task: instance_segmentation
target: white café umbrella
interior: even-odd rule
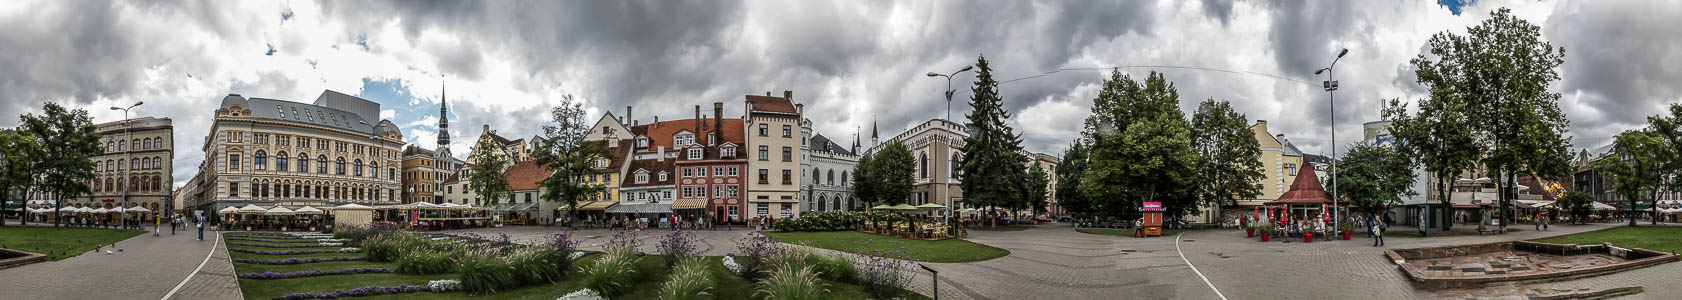
[[[242,207],[237,210],[238,213],[263,213],[267,210],[253,204],[249,204],[246,206]]]
[[[109,213],[109,210],[108,210],[104,208],[100,208],[98,209],[94,209],[89,212],[91,213],[98,214],[102,214]]]
[[[291,210],[284,207],[277,206],[273,208],[268,210],[263,214],[268,215],[279,215],[277,216],[293,215],[296,213]]]
[[[324,213],[322,210],[309,206],[305,206],[295,211],[296,214],[305,215],[316,215]]]
[[[148,209],[137,205],[137,206],[130,208],[127,209],[128,212],[143,213],[148,212],[152,212]]]
[[[234,213],[238,211],[238,208],[236,208],[232,206],[227,206],[229,207],[225,207],[222,209],[218,210],[218,213],[225,214]]]
[[[107,213],[124,213],[125,209],[121,207],[116,207],[107,210]]]

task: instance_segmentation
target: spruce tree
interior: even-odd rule
[[[1026,158],[1022,155],[1021,138],[1005,123],[1009,116],[1002,106],[1002,100],[998,92],[998,83],[991,74],[991,68],[985,57],[980,57],[976,66],[978,70],[977,79],[972,88],[970,103],[973,110],[966,117],[974,129],[964,140],[960,171],[964,176],[961,183],[965,201],[970,205],[990,207],[1023,207],[1022,184],[1027,175],[1025,168]]]

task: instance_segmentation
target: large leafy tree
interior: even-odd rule
[[[475,194],[486,199],[486,203],[497,203],[504,192],[508,190],[509,186],[503,173],[509,164],[509,159],[501,152],[502,145],[487,136],[482,136],[473,148],[469,158],[475,163],[476,169],[468,174],[470,188]],[[487,134],[496,134],[492,131]]]
[[[1050,183],[1049,175],[1045,171],[1038,163],[1030,162],[1028,168],[1026,179],[1022,181],[1023,201],[1021,201],[1024,208],[1030,211],[1032,215],[1037,216],[1046,210],[1048,203],[1048,187]]]
[[[914,182],[915,161],[909,149],[900,141],[894,140],[882,148],[872,160],[873,164],[870,168],[871,177],[874,177],[875,196],[886,204],[905,204],[911,196]]]
[[[1424,167],[1425,171],[1433,174],[1436,200],[1445,208],[1452,205],[1449,195],[1451,183],[1465,172],[1471,170],[1478,157],[1479,149],[1473,138],[1470,114],[1465,101],[1445,86],[1431,86],[1431,97],[1419,101],[1416,113],[1409,115],[1407,105],[1398,99],[1391,99],[1383,111],[1384,118],[1391,121],[1390,133],[1399,141],[1393,145],[1401,153]],[[1452,222],[1450,214],[1440,214],[1446,229]]]
[[[1465,102],[1466,111],[1473,112],[1467,120],[1484,165],[1497,173],[1503,183],[1500,195],[1501,212],[1507,212],[1513,195],[1511,186],[1520,172],[1541,178],[1559,178],[1569,172],[1568,139],[1562,135],[1569,124],[1557,104],[1561,94],[1548,91],[1547,86],[1560,78],[1556,70],[1564,61],[1564,50],[1541,40],[1540,27],[1512,15],[1509,9],[1501,8],[1479,26],[1471,27],[1465,36],[1446,32],[1435,35],[1428,42],[1429,56],[1423,54],[1412,60],[1419,82],[1431,88],[1433,98],[1452,96]]]
[[[552,123],[543,127],[544,136],[536,140],[537,144],[533,152],[533,159],[539,164],[554,172],[539,183],[543,190],[541,197],[544,201],[565,203],[572,215],[572,219],[577,220],[578,203],[585,197],[599,194],[605,190],[604,186],[586,181],[585,177],[595,173],[594,162],[612,156],[603,141],[586,141],[592,127],[587,121],[587,115],[579,101],[574,101],[571,95],[563,96],[563,103],[551,109]],[[576,222],[572,222],[572,228],[576,228]]]
[[[1192,118],[1192,145],[1202,162],[1196,178],[1196,195],[1199,203],[1215,208],[1215,212],[1221,212],[1223,206],[1236,204],[1236,199],[1251,199],[1261,195],[1261,187],[1259,183],[1264,177],[1260,146],[1253,133],[1248,127],[1248,121],[1244,115],[1235,111],[1228,102],[1210,99],[1201,103]]]
[[[1091,200],[1095,214],[1108,217],[1124,217],[1136,215],[1142,202],[1162,202],[1168,216],[1181,216],[1190,211],[1195,211],[1195,181],[1200,159],[1192,149],[1189,125],[1177,108],[1178,92],[1161,74],[1152,72],[1143,85],[1116,71],[1105,83],[1094,103],[1092,115],[1087,118],[1084,139],[1091,142],[1083,177],[1079,184],[1080,193]]]
[[[1339,196],[1360,211],[1369,214],[1380,213],[1387,205],[1401,204],[1401,198],[1416,193],[1409,188],[1414,184],[1415,178],[1411,172],[1412,167],[1407,157],[1392,148],[1357,142],[1343,157],[1339,167],[1341,172],[1334,174],[1340,183]]]
[[[979,71],[971,93],[970,105],[974,109],[967,117],[969,123],[975,128],[964,140],[959,169],[965,176],[961,184],[966,202],[976,206],[1018,208],[1023,207],[1023,181],[1027,176],[1025,166],[1027,159],[1020,154],[1022,150],[1021,139],[1005,121],[1010,115],[1004,110],[998,90],[998,82],[993,79],[989,62],[982,56],[975,65]]]
[[[1594,162],[1593,167],[1600,171],[1610,174],[1615,178],[1613,188],[1617,194],[1628,199],[1629,226],[1637,225],[1634,211],[1639,201],[1657,199],[1657,193],[1665,178],[1664,160],[1674,155],[1674,149],[1667,148],[1657,134],[1641,131],[1626,131],[1615,138],[1613,148],[1617,155]]]
[[[855,196],[866,204],[866,207],[873,207],[880,201],[877,190],[879,189],[877,186],[876,172],[874,172],[874,153],[865,153],[857,162],[853,170],[851,187]]]
[[[1055,189],[1055,195],[1061,207],[1066,211],[1074,214],[1090,216],[1095,212],[1093,202],[1079,191],[1079,186],[1082,181],[1087,164],[1086,153],[1086,148],[1081,141],[1077,140],[1066,150],[1056,171],[1058,180]]]
[[[1648,117],[1649,125],[1647,132],[1659,138],[1665,150],[1661,154],[1666,156],[1659,158],[1661,177],[1669,179],[1659,182],[1662,188],[1673,191],[1682,190],[1682,165],[1682,104],[1673,104],[1668,107],[1668,115],[1654,115]],[[1652,209],[1652,215],[1658,215],[1656,202]]]
[[[35,162],[32,156],[39,151],[35,137],[23,133],[8,130],[0,133],[0,208],[13,201],[12,195],[25,195],[35,178],[33,171]],[[0,227],[5,225],[4,219],[0,217]],[[15,199],[21,202],[26,199]],[[19,218],[21,223],[24,218]]]
[[[1573,222],[1579,224],[1588,218],[1593,212],[1593,196],[1583,191],[1570,191],[1561,195],[1555,206],[1564,211],[1573,217]]]
[[[103,154],[103,148],[97,132],[87,111],[79,109],[71,110],[54,103],[48,103],[43,107],[44,115],[29,114],[22,117],[22,125],[20,129],[25,134],[36,137],[38,147],[29,155],[35,161],[36,187],[39,191],[56,194],[55,207],[63,208],[63,198],[76,198],[88,193],[91,189],[86,183],[95,178],[94,165],[91,157]]]

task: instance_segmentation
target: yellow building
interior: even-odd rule
[[[441,173],[434,168],[436,155],[431,151],[410,145],[404,149],[401,165],[402,171],[402,203],[423,202],[432,203],[441,202],[436,198],[438,184],[445,178],[437,178]]]
[[[172,190],[173,150],[174,140],[172,119],[145,117],[135,119],[115,121],[95,125],[106,152],[93,157],[95,178],[87,185],[91,188],[88,194],[81,197],[64,199],[64,205],[88,207],[111,208],[122,206],[126,208],[141,206],[157,213],[164,213],[166,208],[174,208],[179,206],[169,206],[173,197]]]
[[[1267,120],[1257,120],[1255,124],[1249,127],[1255,136],[1261,151],[1260,156],[1256,158],[1262,162],[1264,177],[1256,183],[1261,186],[1261,195],[1252,199],[1236,199],[1236,205],[1224,206],[1225,214],[1216,213],[1213,207],[1204,206],[1199,208],[1200,214],[1196,216],[1186,216],[1187,222],[1204,224],[1218,223],[1240,215],[1247,214],[1255,207],[1261,207],[1263,203],[1274,200],[1287,191],[1294,181],[1298,171],[1305,166],[1303,153],[1282,134],[1272,134],[1269,130]]]

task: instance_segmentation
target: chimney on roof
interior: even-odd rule
[[[714,130],[722,130],[723,106],[723,102],[715,102],[713,106],[714,114]],[[722,133],[720,137],[722,139]]]
[[[663,146],[657,146],[657,161],[659,161],[663,162],[665,154],[664,149],[666,148],[662,145]]]
[[[796,112],[796,114],[802,114],[803,110],[803,104],[795,104]]]
[[[623,124],[627,124],[631,122],[632,114],[632,106],[627,106],[625,115],[621,117],[620,123]]]
[[[659,116],[657,115],[655,115],[653,121],[653,123],[651,123],[651,128],[658,128],[660,122],[659,120]]]
[[[698,136],[703,129],[702,127],[704,123],[700,113],[701,105],[695,105],[695,111],[694,109],[695,119],[695,127],[697,131]]]
[[[786,90],[785,90],[783,99],[793,102],[792,95],[792,91]]]
[[[489,131],[488,124],[482,124],[482,132],[485,133],[489,133]]]

